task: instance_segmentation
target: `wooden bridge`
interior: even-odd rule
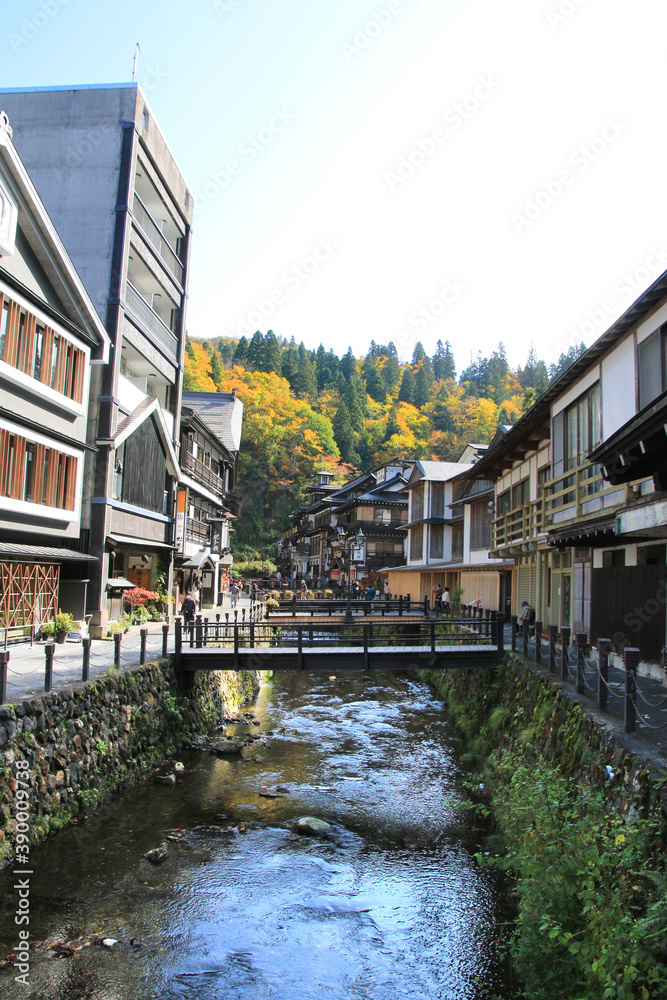
[[[309,672],[376,671],[420,669],[494,669],[504,657],[503,616],[493,611],[488,616],[476,618],[433,618],[418,621],[402,619],[356,622],[334,620],[309,623],[271,622],[253,623],[201,622],[187,627],[176,621],[174,666],[181,673],[205,670],[288,670]]]

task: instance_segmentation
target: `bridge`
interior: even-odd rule
[[[285,670],[309,672],[376,671],[419,669],[495,669],[504,657],[503,615],[492,611],[484,618],[430,618],[425,620],[383,619],[351,622],[336,620],[294,623],[289,620],[240,623],[198,621],[194,626],[186,626],[176,619],[174,665],[178,673],[213,670]]]

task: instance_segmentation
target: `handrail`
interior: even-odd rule
[[[134,197],[133,212],[135,220],[172,275],[182,287],[183,281],[183,265],[179,258],[148,209],[139,196],[135,191]]]
[[[174,361],[178,359],[178,339],[160,318],[147,301],[128,279],[126,283],[126,291],[125,295],[126,305],[136,318],[149,332],[156,339],[158,343]]]

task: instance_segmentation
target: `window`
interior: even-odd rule
[[[511,509],[511,490],[507,490],[499,495],[496,502],[496,514],[499,516],[509,513]]]
[[[445,499],[445,483],[432,483],[431,488],[431,517],[444,517]]]
[[[2,304],[2,308],[0,312],[0,358],[4,358],[5,347],[9,314],[9,303],[6,299]]]
[[[78,459],[4,430],[0,428],[0,496],[67,510],[74,510],[76,505],[76,494]]]
[[[666,387],[666,359],[667,337],[667,324],[649,337],[638,346],[639,398],[639,408],[642,409],[664,391]]]
[[[597,383],[566,410],[566,468],[570,469],[582,464],[586,461],[588,454],[601,443],[601,424],[600,391],[599,383]]]
[[[444,556],[444,525],[430,525],[430,532],[429,559],[442,559]]]
[[[488,514],[487,505],[483,502],[479,503],[475,503],[471,505],[471,536],[470,543],[471,549],[488,549],[490,546],[490,525],[488,519]]]
[[[44,339],[44,327],[36,327],[33,363],[33,369],[32,374],[35,379],[40,379],[42,354]]]
[[[529,479],[527,478],[511,487],[511,496],[512,500],[510,509],[515,510],[529,503]]]
[[[462,560],[463,556],[463,525],[462,521],[452,525],[452,560]]]
[[[423,525],[418,525],[410,529],[410,559],[413,561],[422,561],[423,557]]]
[[[373,513],[373,520],[375,523],[386,524],[391,524],[391,509],[385,508],[381,508],[375,507]]]
[[[422,483],[412,491],[412,520],[418,520],[424,517],[424,488]]]

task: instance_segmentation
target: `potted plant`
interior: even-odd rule
[[[49,640],[53,636],[55,629],[55,623],[52,621],[42,623],[40,631],[41,637],[44,640]]]
[[[74,630],[75,624],[74,619],[72,615],[59,610],[55,620],[55,632],[56,642],[61,644],[65,642],[68,634]]]

